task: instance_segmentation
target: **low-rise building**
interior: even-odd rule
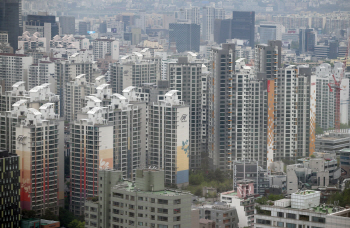
[[[225,192],[220,194],[220,201],[223,202],[232,207],[235,207],[239,218],[238,227],[254,227],[254,206],[255,200],[258,195],[254,194],[254,182],[250,180],[242,180],[237,182],[237,191],[231,191]]]
[[[85,228],[102,227],[146,227],[157,228],[161,227],[186,228],[191,228],[191,209],[192,195],[186,192],[175,190],[165,189],[164,184],[164,171],[149,169],[145,170],[137,170],[135,180],[135,182],[122,180],[122,172],[111,170],[100,170],[98,175],[99,185],[98,201],[85,201]]]
[[[350,221],[349,214],[349,209],[345,210],[342,208],[335,205],[330,205],[320,204],[320,192],[309,190],[302,191],[292,194],[291,199],[283,199],[275,201],[273,205],[257,205],[255,211],[255,228],[275,227],[302,228],[310,227],[309,228],[347,227]]]
[[[330,153],[336,153],[341,150],[350,147],[350,134],[346,133],[327,133],[324,135],[317,136],[315,141],[316,151],[318,151]]]
[[[339,151],[340,159],[341,175],[342,179],[350,178],[350,149],[343,149]]]
[[[199,219],[200,227],[206,227],[214,227],[213,226],[219,228],[224,228],[228,227],[233,228],[237,228],[239,219],[236,208],[229,205],[204,205],[197,208],[199,209],[199,213],[200,221]]]

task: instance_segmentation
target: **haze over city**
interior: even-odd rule
[[[163,0],[72,0],[68,1],[26,0],[0,0],[0,228],[52,228],[56,227],[79,228],[259,228],[277,227],[298,228],[350,228],[350,114],[349,95],[350,63],[349,57],[350,37],[350,0],[263,0],[185,1]]]

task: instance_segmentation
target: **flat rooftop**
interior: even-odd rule
[[[172,196],[186,195],[191,194],[190,192],[177,190],[173,189],[166,189],[159,191],[143,191],[139,189],[130,181],[123,181],[123,182],[119,184],[114,186],[113,189],[117,189],[131,192],[135,192],[151,194],[155,195]]]

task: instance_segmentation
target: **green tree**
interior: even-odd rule
[[[76,219],[74,220],[70,223],[69,222],[68,228],[84,228],[85,226],[85,222],[80,222],[80,221]]]
[[[317,124],[316,125],[315,133],[316,135],[323,134],[324,133],[323,129]]]
[[[58,220],[58,216],[53,213],[50,209],[46,209],[45,212],[45,213],[42,217],[42,219],[57,221]]]
[[[68,210],[65,209],[61,207],[60,209],[59,207],[59,220],[62,227],[68,227],[68,226],[75,218],[73,214]]]
[[[29,219],[30,218],[36,218],[36,212],[33,210],[26,210],[24,209],[23,208],[22,213],[23,218]]]

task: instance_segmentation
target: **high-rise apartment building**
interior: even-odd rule
[[[256,45],[255,52],[255,63],[254,65],[255,69],[255,73],[259,75],[263,74],[266,75],[266,79],[272,79],[276,78],[277,74],[277,69],[281,68],[282,66],[282,42],[280,41],[269,41],[267,45],[266,44]]]
[[[231,39],[236,39],[247,40],[248,42],[248,46],[254,47],[255,45],[255,12],[253,11],[248,12],[240,11],[233,11],[232,15],[231,34]]]
[[[205,40],[209,41],[213,41],[214,39],[214,23],[215,19],[225,19],[225,10],[221,8],[208,7],[204,7],[202,13],[203,11],[202,18],[202,38]]]
[[[187,228],[191,227],[191,195],[186,192],[182,192],[169,189],[165,189],[164,182],[165,171],[153,169],[147,169],[143,170],[137,170],[135,182],[127,181],[121,179],[121,173],[114,170],[100,170],[98,176],[100,188],[97,202],[90,201],[86,201],[85,206],[85,224],[86,228],[101,227],[150,227],[154,228],[159,227]]]
[[[114,60],[118,60],[119,58],[119,41],[102,37],[102,38],[95,39],[93,42],[93,50],[94,60],[96,61],[99,59],[105,59],[106,55],[106,54],[110,54],[112,59]]]
[[[63,59],[55,60],[55,67],[56,87],[56,91],[52,91],[60,96],[61,104],[61,116],[63,116],[64,108],[64,102],[65,98],[64,98],[66,86],[68,82],[75,79],[78,75],[85,74],[86,81],[89,83],[94,83],[96,77],[101,76],[97,67],[97,63],[93,61],[93,55],[92,55],[82,50],[72,55],[68,56],[68,59]]]
[[[60,26],[62,30],[62,35],[69,34],[75,34],[75,17],[73,16],[60,16],[59,19]]]
[[[206,129],[206,121],[205,102],[207,99],[205,92],[203,92],[206,87],[206,83],[201,80],[203,76],[210,73],[207,72],[206,61],[202,60],[195,61],[191,61],[190,57],[194,53],[189,53],[190,56],[186,57],[180,57],[176,63],[168,63],[168,76],[170,84],[170,89],[179,91],[179,97],[185,104],[189,106],[189,125],[190,129],[189,134],[190,135],[189,140],[190,168],[193,169],[200,168],[202,160],[205,158],[207,149],[207,142],[203,138],[203,128]]]
[[[196,24],[200,25],[200,8],[198,7],[192,7],[190,8],[186,8],[185,11],[185,18],[189,23]]]
[[[95,107],[87,112],[88,117],[84,119],[76,120],[71,126],[71,195],[70,210],[76,215],[82,215],[84,210],[83,206],[86,199],[98,195],[98,169],[113,169],[113,148],[114,127],[112,122],[108,122],[103,116],[103,111],[102,107]]]
[[[34,210],[37,216],[41,216],[45,214],[46,210],[50,210],[54,214],[58,215],[59,201],[61,195],[59,185],[64,183],[63,178],[63,168],[64,160],[61,159],[63,153],[59,151],[59,145],[63,146],[59,137],[63,138],[61,134],[63,133],[63,121],[58,121],[58,116],[54,111],[54,103],[46,103],[39,108],[40,111],[34,108],[29,108],[23,112],[17,113],[17,115],[21,115],[26,114],[26,117],[17,125],[15,130],[16,134],[16,152],[19,156],[21,160],[20,164],[21,176],[21,208],[27,210]]]
[[[200,40],[200,25],[196,24],[184,23],[170,23],[169,26],[169,46],[170,48],[173,43],[174,45],[175,43],[177,52],[181,52],[190,51],[199,52]]]
[[[20,158],[17,154],[11,153],[5,150],[0,150],[0,172],[2,180],[0,185],[2,190],[0,198],[0,224],[4,227],[20,227],[21,214],[20,197],[20,168],[19,170],[20,162]]]
[[[39,60],[37,64],[34,64],[30,65],[29,69],[28,82],[28,89],[31,89],[35,87],[46,83],[51,83],[53,87],[55,84],[55,66],[54,62],[49,61],[44,59],[45,60]]]
[[[133,54],[126,56],[121,57],[119,63],[113,63],[109,65],[109,74],[110,82],[112,89],[113,93],[122,93],[123,89],[124,89],[130,86],[140,86],[145,83],[156,83],[160,78],[160,70],[159,63],[151,59],[144,58],[142,54],[138,52],[134,52]]]
[[[95,83],[89,83],[86,81],[85,74],[82,74],[77,76],[74,80],[67,82],[66,87],[65,93],[66,93],[64,97],[65,99],[64,105],[65,111],[65,119],[69,121],[73,121],[73,120],[77,119],[77,116],[85,105],[85,97],[90,95],[91,94],[95,93],[96,89],[99,85],[104,84],[106,83],[105,78],[104,76],[97,77]]]
[[[18,36],[22,35],[23,29],[22,16],[22,1],[20,0],[1,0],[0,3],[0,30],[3,31],[7,31],[8,35],[8,41],[13,49],[13,50],[17,50],[18,44],[17,45]]]
[[[0,53],[0,72],[2,72],[0,76],[0,80],[3,83],[5,91],[9,91],[12,90],[12,85],[20,81],[26,81],[28,76],[29,67],[33,62],[33,57],[25,56],[27,55],[14,54],[10,54]]]
[[[213,48],[212,50],[213,66],[210,74],[208,78],[208,143],[209,163],[214,170],[218,168],[224,171],[232,169],[231,165],[232,157],[232,138],[236,133],[232,128],[232,119],[235,114],[235,109],[232,105],[234,98],[232,92],[232,77],[235,71],[235,44],[222,44],[222,48]]]
[[[71,126],[71,166],[72,182],[71,193],[72,197],[71,210],[74,214],[82,214],[84,202],[88,197],[92,197],[98,195],[98,185],[97,174],[99,169],[115,168],[122,172],[122,177],[131,179],[135,178],[136,169],[140,166],[141,140],[140,136],[141,128],[141,110],[136,106],[129,104],[128,100],[123,96],[119,94],[112,94],[110,85],[106,84],[102,84],[96,88],[96,93],[86,97],[87,105],[83,108],[81,113]]]
[[[148,122],[149,136],[148,143],[149,149],[150,165],[158,168],[164,170],[165,174],[165,183],[168,185],[175,185],[179,186],[188,185],[189,179],[189,107],[184,105],[182,101],[178,99],[177,90],[171,90],[164,95],[164,100],[160,100],[150,105],[149,110],[149,124]]]

